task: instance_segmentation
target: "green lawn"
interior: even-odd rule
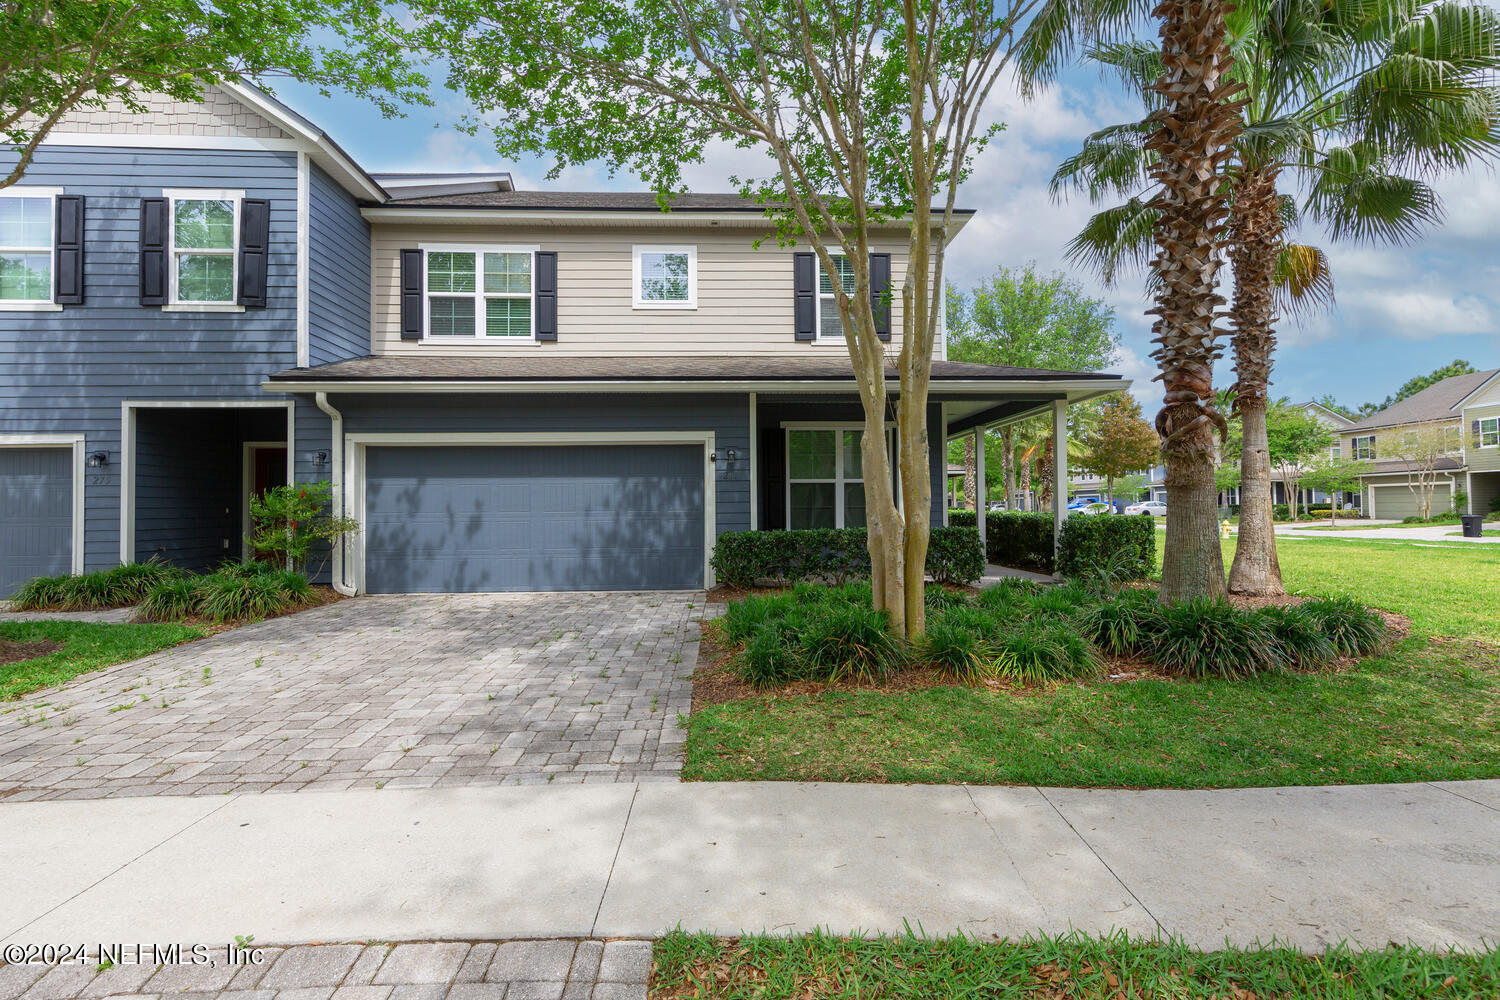
[[[1237,787],[1500,777],[1500,651],[1500,550],[1308,539],[1279,545],[1283,573],[1290,589],[1329,595],[1345,594],[1412,618],[1414,634],[1388,653],[1344,672],[1281,675],[1250,681],[1140,681],[1070,686],[1018,695],[957,686],[898,693],[838,692],[806,697],[762,697],[710,707],[691,716],[683,777],[694,780],[766,780],[1008,783],[1100,787]]]
[[[1197,952],[1178,942],[1134,940],[1121,935],[1094,937],[1076,934],[987,943],[962,937],[930,938],[920,936],[852,938],[821,934],[724,939],[675,931],[655,943],[651,1000],[894,1000],[971,997],[993,1000],[1116,1000],[1123,997],[1183,1000],[1374,1000],[1495,997],[1500,994],[1500,952],[1440,954],[1405,945],[1367,952],[1338,948],[1313,956],[1278,947]]]
[[[57,621],[53,622],[0,622],[0,639],[21,642],[51,641],[61,643],[62,648],[39,657],[0,666],[0,700],[14,700],[37,690],[62,684],[78,675],[149,654],[158,650],[199,638],[206,634],[202,628],[173,624],[111,624]]]

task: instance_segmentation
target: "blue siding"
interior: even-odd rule
[[[540,396],[521,395],[337,396],[331,402],[343,412],[345,433],[378,432],[631,431],[713,431],[720,458],[716,468],[716,531],[745,530],[749,527],[749,425],[747,394],[679,395],[662,393],[628,394],[571,394]],[[736,462],[728,463],[723,454],[730,448],[737,450]]]
[[[119,557],[121,400],[267,400],[259,385],[267,374],[296,364],[296,157],[292,152],[140,149],[89,147],[43,147],[21,183],[86,195],[86,303],[56,312],[0,312],[0,433],[84,433],[88,451],[107,451],[110,462],[102,469],[90,469],[86,481],[85,565],[88,570],[113,565]],[[237,313],[179,313],[138,305],[138,201],[171,187],[244,189],[246,197],[271,199],[268,307]],[[312,408],[299,408],[298,432],[327,439],[327,418]],[[238,468],[238,444],[231,455]]]
[[[360,215],[357,202],[315,165],[310,166],[309,205],[309,344],[311,365],[315,366],[370,354],[371,327],[370,246],[369,226]]]

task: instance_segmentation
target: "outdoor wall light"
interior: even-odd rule
[[[88,454],[86,461],[88,466],[92,468],[99,468],[105,466],[108,460],[108,453],[104,451],[96,451]]]
[[[731,448],[725,452],[725,460],[732,464],[737,458],[737,453],[735,449]],[[710,461],[716,464],[719,460],[719,453],[715,451],[710,454]]]
[[[329,460],[329,452],[325,450],[319,450],[314,453],[313,460],[313,464],[317,466],[324,466],[328,464]]]

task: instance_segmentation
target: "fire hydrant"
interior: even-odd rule
[[[1232,531],[1230,522],[1226,519],[1221,522],[1221,538],[1227,538],[1231,536]]]

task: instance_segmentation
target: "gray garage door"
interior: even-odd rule
[[[19,584],[35,576],[64,574],[70,571],[72,560],[72,450],[68,448],[0,448],[0,598],[10,596]]]
[[[703,480],[706,463],[701,446],[624,446],[466,447],[370,447],[365,458],[365,585],[371,593],[691,589],[703,586],[704,546]]]

